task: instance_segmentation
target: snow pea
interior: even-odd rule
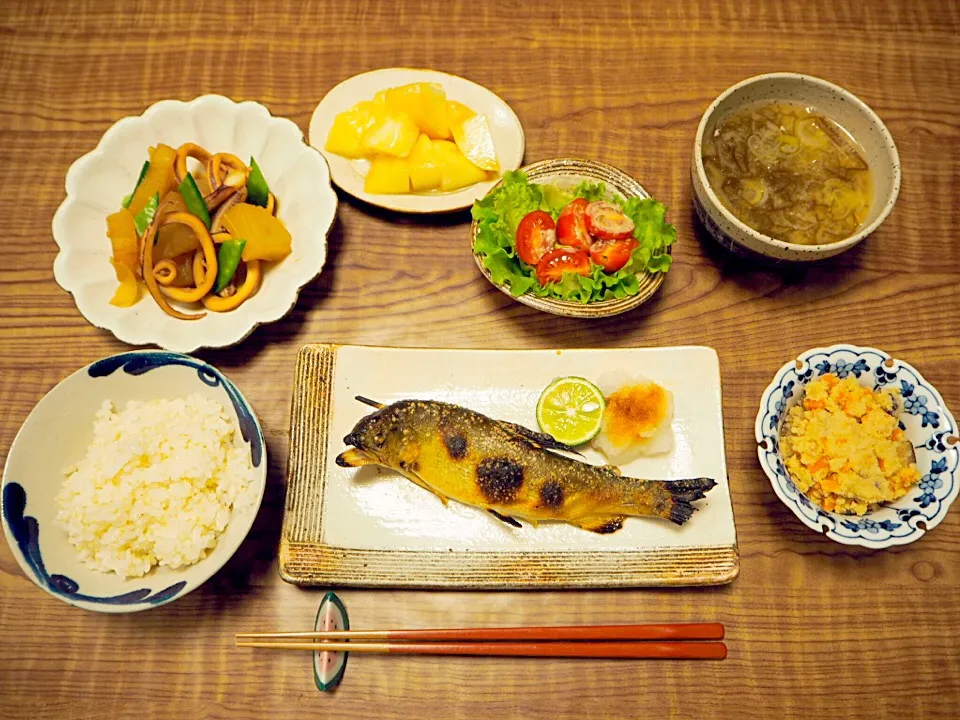
[[[203,221],[208,230],[211,226],[211,219],[206,204],[193,176],[189,173],[187,173],[178,188],[188,211]]]
[[[233,278],[240,263],[243,250],[246,244],[246,240],[228,240],[220,244],[218,251],[217,266],[218,264],[217,278],[213,292],[217,294],[223,290],[230,282]]]
[[[247,184],[248,197],[246,202],[263,207],[267,206],[270,191],[267,183],[255,159],[251,155],[250,162],[251,169],[248,177]]]

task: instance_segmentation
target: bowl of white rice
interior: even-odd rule
[[[0,510],[7,540],[24,573],[40,587],[64,602],[94,611],[116,613],[140,611],[168,603],[195,589],[220,569],[235,552],[251,528],[264,494],[267,461],[262,429],[252,409],[233,383],[214,367],[192,356],[162,351],[136,351],[101,359],[65,379],[42,399],[27,418],[11,446],[4,469]]]

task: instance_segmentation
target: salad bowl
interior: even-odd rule
[[[66,197],[53,218],[53,236],[60,249],[54,264],[55,280],[73,296],[80,313],[94,325],[112,332],[118,339],[132,345],[154,344],[170,351],[189,352],[201,347],[225,347],[241,341],[260,324],[276,321],[293,308],[301,288],[321,272],[326,258],[327,237],[337,212],[337,197],[331,186],[328,167],[320,154],[306,144],[299,128],[290,120],[272,116],[265,106],[255,102],[235,102],[223,96],[206,95],[187,102],[163,99],[138,116],[123,118],[106,131],[96,148],[73,163],[66,176]],[[253,155],[278,200],[279,216],[292,236],[292,253],[280,262],[269,264],[256,294],[232,312],[209,312],[200,320],[184,321],[169,316],[147,295],[127,309],[109,304],[118,282],[111,261],[111,243],[106,234],[106,217],[120,209],[122,198],[133,190],[149,147],[161,142],[174,148],[189,141],[215,152],[229,152],[245,160]]]
[[[937,390],[912,366],[877,349],[842,344],[807,351],[782,366],[763,394],[755,424],[759,461],[779,499],[808,527],[839,543],[877,549],[912,543],[942,522],[960,489],[960,440],[956,423]],[[903,410],[900,416],[901,426],[913,447],[921,479],[908,493],[893,503],[885,504],[861,516],[845,515],[825,511],[801,493],[786,471],[781,453],[780,438],[785,415],[800,400],[805,384],[829,372],[841,378],[855,377],[860,385],[873,389],[897,387],[903,400]]]
[[[620,314],[636,308],[649,300],[662,284],[671,259],[670,243],[677,237],[672,226],[663,224],[670,236],[652,251],[652,255],[661,262],[662,271],[641,270],[630,283],[630,288],[616,297],[588,302],[538,295],[529,290],[518,293],[507,283],[498,280],[491,262],[478,248],[477,241],[483,231],[475,205],[472,232],[475,261],[482,274],[499,290],[522,304],[554,315],[581,318],[602,318]],[[649,195],[638,181],[616,168],[601,162],[577,159],[549,159],[533,163],[520,169],[530,183],[553,186],[563,192],[572,193],[581,183],[602,184],[606,200],[618,198],[627,201],[633,198],[650,199]],[[488,194],[487,199],[505,184],[502,179]]]
[[[177,600],[203,584],[231,558],[250,531],[262,500],[266,482],[267,458],[262,429],[251,405],[232,382],[216,368],[192,356],[167,351],[131,351],[99,360],[65,378],[42,398],[24,422],[10,448],[4,469],[0,505],[3,529],[13,555],[26,577],[55,598],[83,609],[107,613],[129,613],[150,609]],[[94,416],[107,399],[119,410],[129,402],[179,398],[199,394],[222,405],[235,428],[234,443],[249,454],[253,479],[212,550],[195,564],[180,568],[156,567],[141,578],[128,578],[112,573],[100,572],[81,562],[65,531],[55,521],[58,509],[55,498],[65,479],[64,470],[83,457],[93,437]]]

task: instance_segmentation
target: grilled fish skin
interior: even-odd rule
[[[436,401],[403,400],[381,408],[360,420],[343,442],[354,447],[339,454],[335,462],[343,468],[374,464],[394,469],[413,482],[438,495],[445,505],[448,498],[484,509],[510,524],[518,525],[515,519],[523,519],[535,525],[540,521],[561,521],[598,533],[617,532],[627,516],[646,516],[667,519],[682,526],[696,509],[691,503],[702,498],[717,482],[707,478],[670,481],[636,479],[622,476],[614,467],[590,465],[550,451],[547,447],[569,449],[550,438],[512,423],[501,422],[459,406]]]

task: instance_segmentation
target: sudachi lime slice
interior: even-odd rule
[[[605,400],[601,391],[592,383],[581,377],[570,376],[555,380],[544,390],[538,401],[536,411],[537,419],[540,429],[560,442],[573,446],[585,443],[597,435],[601,427],[601,422],[605,406]]]

